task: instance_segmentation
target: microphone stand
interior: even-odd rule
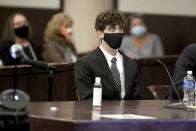
[[[49,71],[48,80],[48,101],[52,101],[52,92],[53,76],[53,69],[57,68],[54,66],[49,66],[48,63],[47,63],[43,61],[35,61],[30,59],[26,59],[24,56],[24,52],[23,47],[19,44],[15,43],[17,44],[15,44],[10,47],[10,51],[12,58],[16,59],[20,59],[21,64],[28,64],[36,67],[46,69],[46,67]],[[14,82],[14,99],[15,97],[16,92],[17,94],[16,89],[16,74],[17,72],[16,65],[15,63],[15,67]]]
[[[172,103],[164,106],[168,108],[182,109],[186,109],[186,107],[183,101],[184,100],[181,100],[180,96],[174,83],[168,70],[166,66],[161,60],[157,59],[157,62],[161,64],[164,68],[166,70],[166,74],[167,73],[173,88],[174,88],[174,90],[176,93],[179,100],[179,103]]]
[[[52,101],[52,93],[53,89],[52,91],[53,79],[53,72],[56,67],[51,65],[48,65],[48,63],[44,61],[35,61],[30,59],[22,58],[21,59],[21,63],[26,64],[28,64],[41,69],[48,69],[49,73],[48,78],[48,101]]]
[[[52,88],[53,82],[53,69],[51,68],[49,68],[48,82],[48,101],[52,101],[52,96],[53,98],[52,94],[52,90],[53,92]]]
[[[15,100],[16,91],[17,87],[17,64],[14,64],[14,73],[13,86],[13,100]]]

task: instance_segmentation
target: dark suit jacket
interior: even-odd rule
[[[112,100],[119,99],[116,91],[113,87],[115,86],[111,71],[109,67],[105,57],[100,48],[97,48],[95,52],[93,52],[90,54],[79,59],[78,60],[75,65],[75,83],[77,87],[78,93],[79,96],[81,100],[92,99],[93,95],[93,86],[95,81],[95,77],[101,77],[102,89],[102,99],[107,100]],[[123,57],[124,66],[125,82],[125,95],[124,99],[129,100],[141,99],[140,98],[139,94],[138,79],[138,68],[137,63],[121,53]]]
[[[174,83],[181,98],[182,100],[183,96],[183,80],[186,75],[186,74],[188,70],[193,71],[193,75],[196,79],[196,44],[191,44],[189,45],[183,49],[182,53],[179,56],[175,64],[175,69],[173,79]],[[171,88],[170,90],[169,99],[178,99],[177,95],[174,89],[175,88]]]

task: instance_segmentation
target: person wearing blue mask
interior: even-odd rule
[[[120,49],[123,53],[131,58],[133,58],[138,59],[143,58],[160,57],[164,55],[164,52],[161,40],[160,39],[156,34],[148,33],[147,28],[144,21],[144,16],[139,14],[135,14],[130,17],[130,36],[125,36],[122,42],[122,45]]]
[[[124,29],[126,21],[124,15],[118,11],[114,10],[108,10],[99,14],[96,19],[95,23],[95,27],[97,34],[100,39],[100,44],[95,51],[89,54],[78,59],[76,63],[74,68],[75,76],[75,82],[80,100],[85,100],[93,98],[93,86],[95,81],[95,77],[100,77],[102,86],[102,100],[131,100],[140,99],[139,90],[139,76],[137,63],[126,56],[118,50],[120,48],[122,40],[124,36]]]

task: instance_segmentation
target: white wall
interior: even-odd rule
[[[118,0],[119,4],[118,5],[118,9],[124,12],[134,12],[143,13],[156,14],[160,14],[177,15],[194,16],[196,16],[196,0]]]
[[[96,16],[101,12],[106,10],[107,9],[111,9],[112,7],[112,0],[65,0],[64,11],[66,13],[72,17],[74,21],[73,34],[73,38],[76,48],[79,53],[81,53],[95,49],[97,45],[98,39],[96,32],[94,27],[95,21]]]
[[[37,8],[46,9],[44,8],[51,9],[59,9],[60,7],[60,0],[0,0],[0,6],[16,7],[21,7],[26,8],[30,7],[31,8]]]

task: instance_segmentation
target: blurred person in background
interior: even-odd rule
[[[30,24],[25,15],[21,13],[16,13],[9,16],[6,22],[1,36],[0,53],[0,58],[2,65],[9,65],[20,64],[20,61],[21,60],[12,58],[10,51],[10,47],[14,44],[16,43],[22,46],[23,48],[23,54],[22,54],[24,58],[29,59],[36,60],[34,61],[40,60],[42,59],[38,50],[34,43],[32,41],[32,29]]]
[[[72,33],[72,29],[73,21],[71,17],[62,13],[57,13],[59,14],[55,14],[48,23],[46,28],[45,31],[45,38],[44,36],[45,41],[44,50],[42,55],[45,61],[56,63],[71,62],[75,62],[77,60],[77,56],[75,48],[71,40]]]
[[[122,45],[120,49],[122,52],[131,58],[132,58],[138,59],[143,58],[160,57],[164,55],[164,52],[161,40],[156,34],[148,33],[148,31],[144,20],[144,16],[139,14],[135,14],[135,15],[130,16],[130,36],[125,36],[122,42]]]
[[[194,43],[186,46],[178,57],[178,58],[175,64],[175,68],[173,78],[174,83],[181,99],[183,99],[184,94],[183,89],[183,84],[184,78],[187,74],[187,71],[192,71],[193,73],[194,78],[196,78],[196,43]],[[173,100],[173,99],[177,100],[179,99],[174,88],[170,88],[169,99]]]

